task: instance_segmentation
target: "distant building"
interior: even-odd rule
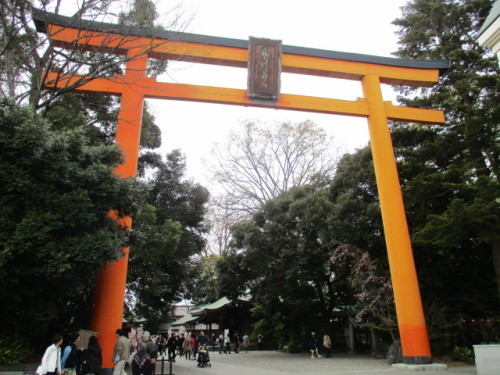
[[[176,320],[162,327],[161,331],[165,332],[171,329],[173,331],[183,331],[199,333],[201,331],[205,331],[205,333],[211,337],[219,334],[228,329],[232,336],[236,331],[242,335],[251,331],[250,322],[250,308],[251,306],[249,298],[240,298],[232,301],[224,297],[213,303],[199,306],[177,305],[175,311]]]
[[[175,306],[173,318],[174,318],[171,322],[160,325],[160,333],[165,333],[169,331],[185,331],[192,332],[209,331],[210,329],[217,330],[219,329],[218,324],[212,324],[212,327],[208,324],[193,322],[192,323],[193,317],[190,312],[197,310],[200,307],[186,304],[180,304]]]

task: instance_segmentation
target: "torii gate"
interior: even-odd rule
[[[399,329],[405,364],[431,364],[432,359],[396,164],[388,122],[392,120],[434,124],[445,123],[443,111],[394,106],[391,102],[383,101],[380,84],[419,86],[431,86],[438,81],[439,73],[449,67],[448,61],[415,61],[287,46],[281,46],[281,42],[263,39],[239,40],[182,33],[160,32],[148,29],[127,27],[77,19],[36,11],[32,15],[38,31],[47,33],[54,45],[71,48],[77,45],[83,49],[101,48],[129,57],[125,75],[93,79],[78,87],[73,91],[121,96],[116,141],[124,154],[124,162],[114,172],[125,178],[136,175],[144,98],[170,99],[301,111],[363,117],[367,118],[395,301]],[[98,332],[103,351],[103,367],[110,368],[116,329],[121,327],[123,311],[129,248],[124,248],[123,257],[113,264],[105,265],[99,276],[93,313],[92,330]],[[244,68],[249,68],[250,73],[248,90],[157,82],[155,78],[148,78],[145,71],[150,57]],[[279,71],[293,73],[361,81],[364,97],[351,101],[284,94],[279,93]],[[44,87],[51,88],[70,87],[82,77],[62,76],[48,72]],[[126,227],[131,228],[131,219],[124,219]]]

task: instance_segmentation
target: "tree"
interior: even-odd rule
[[[215,301],[222,297],[218,283],[218,276],[220,273],[217,266],[218,262],[221,258],[221,256],[214,254],[205,254],[204,256],[195,258],[193,260],[194,265],[190,277],[189,277],[192,287],[188,288],[188,293],[185,298],[192,300],[195,305],[201,305],[210,303]]]
[[[414,217],[412,238],[416,244],[440,248],[452,252],[469,253],[469,259],[476,254],[482,253],[485,245],[489,246],[496,274],[497,293],[500,298],[500,205],[499,163],[500,83],[498,63],[492,53],[481,48],[476,41],[477,32],[488,14],[493,2],[488,0],[415,0],[403,8],[403,17],[394,21],[399,28],[400,47],[396,55],[405,58],[449,58],[452,66],[442,76],[437,86],[417,92],[412,89],[400,90],[406,94],[414,94],[411,99],[398,99],[405,104],[415,107],[440,107],[445,110],[447,121],[445,125],[424,130],[412,126],[398,136],[405,192],[410,196],[409,204],[412,211],[418,210],[418,217]],[[482,268],[485,275],[491,271]]]
[[[414,151],[430,140],[429,133],[435,134],[433,128],[418,126],[393,127],[392,134],[401,179],[404,190],[404,198],[413,245],[414,254],[433,351],[441,353],[456,345],[467,345],[459,331],[458,322],[464,319],[486,318],[496,312],[492,295],[492,265],[485,246],[473,241],[461,241],[458,246],[451,248],[446,244],[416,242],[414,235],[426,223],[429,215],[446,205],[447,189],[443,188],[442,177],[431,177],[423,172],[433,165],[427,161],[429,157],[438,157],[440,150],[435,150],[419,154]],[[331,214],[325,218],[329,225],[332,237],[342,242],[354,245],[368,254],[371,259],[369,263],[361,262],[354,269],[353,279],[359,287],[356,306],[356,323],[391,331],[393,338],[397,337],[394,327],[393,303],[385,303],[392,298],[388,273],[389,269],[370,149],[366,147],[351,155],[347,154],[340,161],[335,175],[330,185]]]
[[[371,151],[369,145],[351,154],[345,154],[339,162],[336,173],[331,182],[329,188],[330,194],[329,198],[333,205],[332,215],[327,218],[332,232],[332,237],[339,241],[351,244],[370,253],[375,258],[387,261],[387,255],[382,224],[380,207]]]
[[[225,263],[231,265],[229,275],[223,274],[219,275],[221,285],[227,285],[222,291],[223,295],[239,295],[248,287],[254,300],[264,312],[261,316],[275,319],[278,315],[287,329],[287,336],[291,339],[300,339],[300,333],[319,329],[326,330],[335,310],[351,311],[355,304],[353,281],[351,272],[360,257],[353,247],[339,243],[332,238],[328,223],[333,207],[328,198],[328,190],[322,185],[308,185],[294,188],[263,205],[261,209],[255,213],[251,220],[234,226],[233,233],[234,239],[233,246],[237,251],[225,256]]]
[[[338,241],[351,245],[343,248],[332,258],[332,262],[338,262],[344,256],[354,256],[357,260],[356,264],[352,271],[352,277],[356,299],[354,324],[367,325],[372,329],[389,331],[393,340],[398,339],[393,292],[391,283],[379,201],[372,157],[371,148],[367,146],[351,154],[345,154],[339,162],[336,173],[329,186],[329,196],[332,206],[331,214],[324,220],[328,222],[332,237]]]
[[[209,167],[215,181],[223,191],[212,196],[210,218],[211,231],[208,240],[212,251],[222,254],[228,251],[228,245],[231,239],[230,230],[232,225],[247,219],[267,201],[274,198],[293,187],[330,179],[336,166],[338,149],[333,139],[328,137],[324,131],[311,121],[306,121],[294,124],[286,122],[266,125],[248,121],[243,124],[242,132],[234,132],[229,135],[228,141],[224,146],[215,145],[213,151],[216,162]]]
[[[59,97],[85,82],[89,79],[82,79],[74,85],[60,90],[43,90],[43,83],[49,70],[56,71],[60,74],[86,74],[90,77],[105,76],[117,72],[119,61],[115,56],[109,56],[102,51],[84,52],[73,47],[67,54],[64,50],[55,47],[33,29],[31,23],[32,2],[27,0],[7,0],[2,3],[0,10],[2,26],[2,64],[0,85],[2,94],[16,99],[18,103],[27,102],[35,109],[43,108],[48,109]],[[113,0],[100,1],[90,0],[84,0],[75,14],[76,19],[88,17],[95,20],[103,17],[107,13],[109,7]],[[60,0],[53,3],[46,0],[42,0],[33,4],[44,11],[53,6],[57,14],[61,5]]]
[[[137,234],[134,238],[130,255],[128,279],[128,292],[131,300],[136,301],[134,311],[135,315],[148,319],[149,329],[157,329],[158,322],[164,322],[169,315],[172,302],[180,301],[194,286],[190,283],[194,266],[192,260],[204,250],[204,234],[206,230],[204,223],[205,205],[208,200],[208,192],[204,187],[184,179],[185,167],[185,157],[176,150],[168,154],[165,161],[155,158],[154,167],[144,180],[145,198],[146,205],[142,206],[134,222],[134,230]]]
[[[253,122],[245,122],[241,133],[232,133],[226,145],[213,147],[216,160],[216,165],[211,168],[215,181],[219,183],[222,188],[226,198],[224,204],[229,210],[251,214],[267,201],[296,186],[301,186],[321,180],[328,180],[333,174],[337,159],[337,151],[332,139],[327,137],[325,132],[309,120],[298,124],[284,123],[264,126]]]
[[[123,55],[124,40],[107,40],[113,45],[89,49],[84,49],[76,43],[62,46],[58,45],[32,28],[32,9],[37,15],[38,9],[42,12],[51,11],[58,15],[61,7],[61,0],[54,1],[46,0],[33,1],[25,0],[5,0],[0,5],[0,78],[0,96],[14,98],[19,103],[27,103],[37,110],[47,111],[59,102],[60,97],[72,91],[83,84],[99,77],[107,77],[122,73],[121,65],[136,57]],[[112,13],[109,8],[118,4],[119,0],[84,0],[79,3],[79,8],[72,16],[77,20],[108,21]],[[147,0],[137,0],[129,11],[120,13],[120,20],[129,25],[148,26],[154,23],[156,14],[153,3]],[[58,77],[63,76],[76,78],[71,84],[51,90],[44,90],[48,71],[55,73]],[[166,27],[170,30],[175,30],[181,27],[179,13],[171,12]],[[166,68],[166,62],[157,62],[152,64],[152,72],[160,72]],[[145,45],[143,50],[148,51],[149,46]]]
[[[112,262],[121,257],[122,248],[129,244],[128,233],[109,217],[108,212],[112,209],[119,217],[134,214],[134,206],[131,202],[137,201],[138,193],[132,180],[119,178],[112,171],[121,161],[121,154],[116,147],[92,144],[89,129],[78,115],[66,129],[54,129],[49,121],[41,119],[29,109],[3,102],[0,107],[0,271],[0,302],[2,306],[0,324],[4,332],[36,335],[44,332],[48,327],[74,329],[88,324],[92,293],[95,277],[102,264]]]
[[[42,173],[48,173],[51,182],[57,183],[57,178],[63,179],[61,185],[80,192],[82,202],[68,194],[67,204],[61,200],[54,217],[61,220],[63,208],[71,212],[73,206],[95,203],[95,212],[106,207],[117,210],[122,215],[133,215],[134,227],[131,233],[110,233],[118,224],[111,224],[107,214],[98,220],[83,210],[81,216],[101,226],[103,253],[95,257],[99,243],[93,243],[86,261],[81,254],[64,260],[61,267],[70,270],[77,270],[78,277],[72,279],[69,274],[52,278],[64,282],[64,289],[77,291],[72,294],[65,291],[34,311],[41,313],[36,321],[41,331],[56,318],[47,306],[66,306],[56,312],[67,329],[87,327],[90,316],[95,275],[101,265],[116,260],[125,245],[132,244],[131,259],[132,274],[137,278],[130,283],[130,291],[138,312],[150,318],[150,324],[158,326],[158,320],[166,314],[172,301],[177,299],[185,290],[186,274],[190,271],[189,260],[203,246],[201,221],[207,194],[202,187],[181,181],[184,166],[180,156],[174,156],[165,163],[159,154],[143,150],[158,148],[161,144],[161,133],[146,103],[142,123],[140,172],[156,170],[160,178],[145,180],[141,185],[142,195],[138,194],[129,181],[112,176],[118,186],[113,190],[106,185],[101,186],[102,191],[110,190],[107,196],[84,200],[86,192],[80,180],[87,174],[88,184],[99,192],[92,184],[100,182],[98,174],[113,170],[121,161],[121,155],[114,145],[119,100],[111,97],[69,93],[78,86],[89,80],[121,73],[121,63],[128,61],[123,55],[118,41],[117,49],[102,48],[88,51],[72,46],[57,46],[31,28],[32,2],[24,0],[8,0],[0,3],[0,50],[0,95],[11,97],[18,103],[25,103],[49,120],[51,132],[58,131],[62,135],[53,142],[70,145],[60,151],[52,143],[52,133],[40,139],[40,144],[27,145],[27,149],[48,159],[46,148],[54,152],[55,160],[45,168],[33,169],[36,177],[23,176],[26,180],[47,179]],[[121,21],[130,26],[152,26],[156,18],[154,4],[147,0],[133,1],[132,8],[119,14]],[[74,15],[76,19],[99,20],[110,14],[107,10],[115,1],[84,0]],[[49,70],[58,74],[83,75],[74,85],[55,90],[43,90],[43,83]],[[156,201],[147,194],[169,179],[169,187],[174,194],[171,200]],[[74,226],[68,234],[84,236],[77,249],[94,239],[89,233],[93,228]],[[33,2],[38,9],[54,11],[58,15],[61,2],[42,1]],[[39,236],[40,246],[54,247],[55,236]],[[55,168],[52,172],[49,166],[63,165],[66,158],[72,169],[64,175]],[[162,61],[150,64],[153,69],[149,74],[158,74],[166,68],[166,63]],[[20,301],[31,300],[29,290],[24,290],[15,297]],[[162,272],[151,272],[152,261],[159,259]],[[27,241],[25,254],[33,253],[32,242]],[[173,31],[180,17],[169,17]],[[67,156],[69,146],[75,148],[75,155]],[[54,198],[47,192],[47,205]],[[11,228],[6,228],[5,237],[9,236]],[[6,194],[0,198],[8,200],[10,196]],[[43,228],[42,223],[38,223],[40,232]],[[57,249],[66,243],[62,240]],[[52,231],[51,226],[47,225],[47,231]],[[76,319],[73,307],[78,311]]]
[[[129,302],[127,306],[130,316],[145,318],[148,323],[148,329],[157,331],[160,325],[170,313],[171,307],[171,302],[179,298],[179,286],[183,280],[176,277],[185,273],[185,260],[179,257],[179,246],[183,229],[181,223],[168,219],[162,222],[157,220],[156,207],[146,203],[140,210],[134,221],[135,245],[130,253],[127,292]]]

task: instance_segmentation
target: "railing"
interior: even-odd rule
[[[156,365],[154,366],[152,375],[174,375],[172,372],[172,366],[173,361],[167,358],[162,357],[161,359],[157,359],[157,362],[161,362],[161,370],[160,374],[155,374],[156,366]],[[169,364],[169,370],[168,374],[165,374],[165,362],[168,362]]]

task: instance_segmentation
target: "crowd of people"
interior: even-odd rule
[[[241,340],[237,332],[230,340],[229,334],[221,335],[218,341],[213,335],[211,339],[202,331],[198,334],[185,332],[181,333],[174,332],[153,336],[147,331],[136,333],[126,329],[116,329],[116,342],[113,349],[113,375],[126,375],[125,369],[127,365],[132,369],[132,375],[153,375],[156,361],[160,358],[175,362],[178,357],[200,362],[200,357],[204,358],[203,363],[207,362],[209,345],[215,346],[217,342],[220,347],[220,353],[231,354],[231,344],[234,343],[234,353],[240,353],[240,346],[247,353],[250,344],[249,337],[245,334]],[[70,334],[64,342],[61,334],[55,334],[52,339],[52,344],[46,349],[40,365],[35,373],[39,375],[99,375],[102,371],[102,356],[101,349],[96,336],[90,336],[87,348],[79,348],[80,336],[78,332]]]
[[[181,333],[173,332],[167,334],[152,336],[147,330],[138,335],[131,335],[129,330],[119,328],[116,332],[116,341],[113,351],[113,375],[126,375],[125,368],[127,364],[131,367],[132,375],[153,375],[156,362],[160,358],[173,362],[179,357],[188,360],[198,361],[199,366],[202,360],[206,365],[208,356],[208,349],[211,344],[214,349],[217,345],[220,354],[231,354],[233,348],[234,353],[248,352],[250,344],[249,336],[245,333],[241,339],[236,332],[231,339],[228,333],[222,334],[210,338],[202,331],[198,334],[185,332]],[[39,375],[100,375],[102,371],[102,356],[101,349],[96,336],[90,336],[87,348],[78,348],[80,337],[79,333],[74,333],[69,335],[64,344],[62,335],[56,333],[52,339],[52,343],[45,351],[41,363],[36,372]],[[318,339],[313,331],[307,344],[312,358],[320,358],[318,347]],[[323,344],[327,358],[331,358],[332,344],[329,335],[323,335]],[[257,335],[258,350],[264,350],[264,339],[263,335]]]
[[[71,333],[65,343],[61,334],[57,333],[52,336],[52,344],[46,350],[42,358],[41,365],[36,369],[36,374],[41,375],[100,375],[102,370],[102,356],[101,349],[96,336],[90,336],[87,347],[83,349],[77,347],[80,340],[79,333]]]

